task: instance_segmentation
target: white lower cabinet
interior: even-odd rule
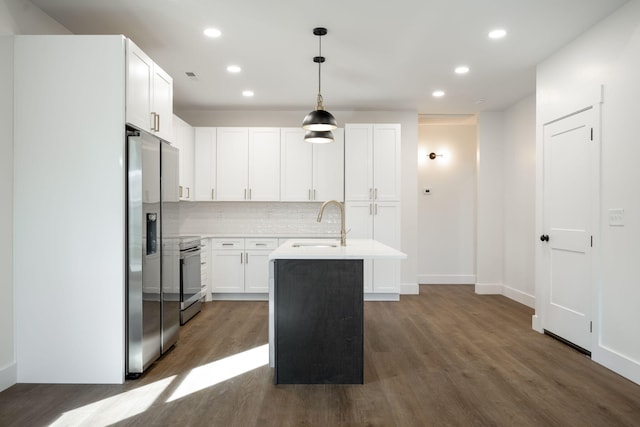
[[[204,301],[211,301],[211,294],[209,290],[209,277],[210,255],[210,250],[209,239],[201,239],[201,296]]]
[[[245,293],[249,294],[256,293],[268,293],[269,285],[269,263],[268,259],[270,252],[277,248],[278,243],[277,239],[265,238],[212,238],[211,242],[212,252],[211,272],[212,276],[212,293],[236,293],[240,294]]]
[[[400,250],[399,238],[400,234],[400,202],[377,202],[365,201],[363,202],[347,202],[345,207],[346,211],[346,228],[351,230],[347,239],[347,245],[349,237],[373,239],[395,249]],[[364,293],[400,293],[400,260],[364,260]]]

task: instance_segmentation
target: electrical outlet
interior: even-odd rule
[[[423,194],[428,195],[432,194],[431,193],[431,190],[428,188],[426,188],[423,190]]]

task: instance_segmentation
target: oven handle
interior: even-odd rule
[[[199,248],[192,248],[192,249],[181,251],[180,256],[181,259],[185,259],[190,257],[198,255],[198,257],[201,253],[201,249]]]

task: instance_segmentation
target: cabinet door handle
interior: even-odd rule
[[[245,252],[245,264],[248,264],[249,262],[249,256],[248,252]]]
[[[214,200],[215,200],[215,195],[214,191],[216,190],[212,189],[211,192],[211,199]]]
[[[245,187],[244,192],[244,200],[247,200],[247,190]]]
[[[248,191],[249,197],[248,199],[251,200],[252,198],[252,190],[250,187]]]
[[[183,187],[181,186],[179,186],[179,197],[182,198],[183,196]]]
[[[186,198],[189,199],[190,197],[190,187],[185,187],[187,192]]]
[[[369,207],[370,207],[370,211],[369,214],[372,215],[373,213],[373,204],[370,204]]]
[[[235,244],[231,243],[222,243],[222,246],[232,246]]]
[[[315,188],[313,191],[313,199],[316,200],[317,200],[317,191]]]
[[[257,243],[254,245],[259,246],[264,246],[262,247],[267,246],[265,243]]]
[[[369,199],[372,199],[373,197],[373,190],[371,187],[369,190]]]
[[[312,200],[311,193],[311,189],[308,189],[308,200]]]
[[[378,213],[378,206],[376,203],[374,206],[374,215],[377,215]]]
[[[160,132],[160,115],[158,114],[156,114],[156,127],[155,131],[158,132]]]
[[[378,190],[379,189],[375,188],[374,193],[374,200],[377,200],[378,194]]]
[[[156,119],[156,114],[155,112],[151,112],[151,120],[150,129],[151,131],[155,131]]]
[[[240,253],[240,263],[243,264],[243,253]]]

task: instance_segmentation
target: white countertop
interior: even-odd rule
[[[333,239],[306,239],[305,238],[288,240],[270,254],[269,260],[282,259],[406,259],[407,255],[397,250],[371,239],[351,239],[347,238],[346,246],[340,246],[339,240]],[[326,247],[327,244],[336,245],[332,247]],[[299,243],[301,247],[294,247]]]

